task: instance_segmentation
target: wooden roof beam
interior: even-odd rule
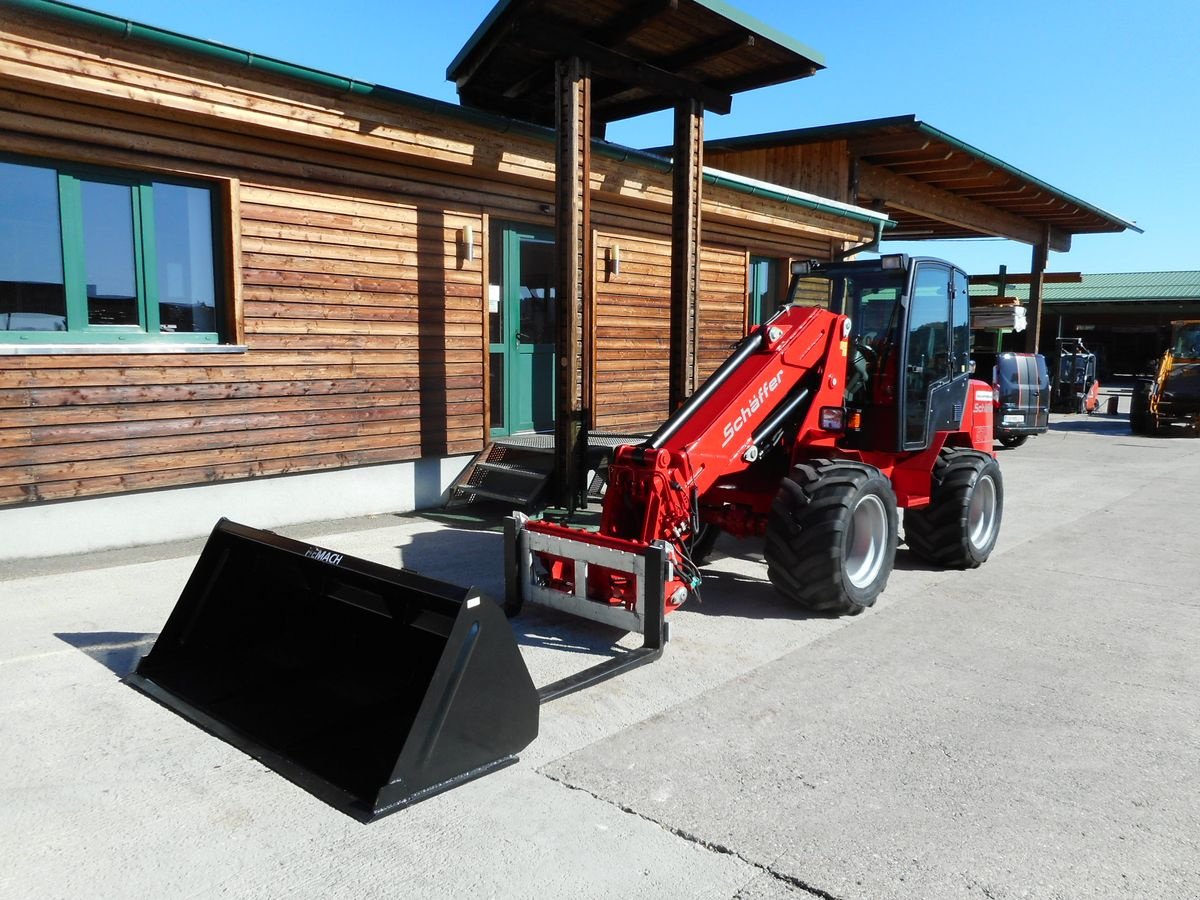
[[[615,46],[630,39],[643,30],[664,14],[678,9],[678,0],[655,0],[651,3],[644,0],[634,0],[622,14],[620,18],[607,28],[599,29],[588,34],[587,38],[598,45]]]
[[[920,216],[953,225],[965,230],[1035,244],[1043,239],[1043,227],[1029,220],[915,181],[876,166],[860,163],[858,186],[860,197],[883,199],[888,206]],[[1055,231],[1051,236],[1051,249],[1063,252],[1070,249],[1070,235]]]
[[[535,52],[549,54],[555,57],[576,56],[590,63],[594,74],[617,80],[626,84],[642,87],[658,95],[680,99],[694,99],[704,104],[705,108],[719,114],[728,114],[732,105],[732,94],[688,79],[589,41],[576,30],[541,21],[535,28],[517,30],[513,41]],[[611,122],[612,116],[604,116]],[[599,104],[593,97],[594,106]]]
[[[657,57],[649,62],[653,65],[668,72],[678,73],[690,67],[719,57],[739,49],[755,46],[755,36],[746,31],[738,31],[692,47],[670,56]],[[637,88],[623,82],[606,90],[593,90],[593,102],[609,101],[618,103],[624,95],[635,95]]]
[[[933,143],[930,138],[918,135],[893,135],[883,134],[875,136],[850,139],[849,144],[850,152],[860,157],[924,151],[928,151]],[[945,158],[954,152],[951,148],[946,148]]]

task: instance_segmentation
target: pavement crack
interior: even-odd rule
[[[709,851],[723,855],[728,855],[776,880],[798,889],[822,900],[844,900],[837,896],[811,884],[795,876],[776,870],[773,866],[756,861],[723,844],[707,840],[685,830],[668,824],[621,803],[603,796],[593,791],[540,770],[538,774],[569,789],[583,793],[598,801],[614,807],[622,812],[646,821],[675,836]],[[734,896],[734,900],[740,895],[740,889]]]

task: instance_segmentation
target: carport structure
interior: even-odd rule
[[[1049,251],[1068,252],[1074,235],[1142,231],[1137,225],[1073,196],[912,116],[907,115],[710,141],[704,146],[707,159],[713,166],[885,212],[897,225],[887,233],[887,240],[934,240],[991,236],[1027,243],[1033,247],[1029,288],[1029,326],[1026,333],[1027,350],[1038,347],[1045,270]]]
[[[556,128],[556,181],[555,234],[559,317],[557,349],[555,480],[559,504],[572,508],[582,497],[585,431],[590,425],[588,322],[594,292],[591,211],[591,137],[603,137],[608,122],[673,108],[669,406],[674,409],[698,387],[700,209],[704,177],[703,119],[705,110],[728,114],[735,93],[810,76],[823,67],[821,55],[720,0],[598,0],[583,4],[569,0],[500,0],[446,69],[464,105]]]

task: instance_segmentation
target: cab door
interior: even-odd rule
[[[908,321],[904,355],[904,410],[901,445],[907,451],[927,448],[936,432],[958,429],[961,424],[969,377],[969,301],[966,275],[958,270],[938,261],[918,261],[912,279],[907,303]]]

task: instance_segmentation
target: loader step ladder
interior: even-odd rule
[[[500,438],[485,448],[463,472],[451,489],[446,509],[461,509],[475,504],[498,503],[515,510],[532,511],[544,507],[554,468],[555,435],[534,433]],[[588,501],[600,503],[607,485],[607,468],[609,459],[617,445],[642,443],[646,435],[592,432],[587,435]]]
[[[462,508],[482,503],[499,503],[514,509],[529,510],[537,508],[547,492],[554,468],[554,436],[546,434],[529,434],[500,439],[487,446],[463,472],[452,487],[446,509]]]

